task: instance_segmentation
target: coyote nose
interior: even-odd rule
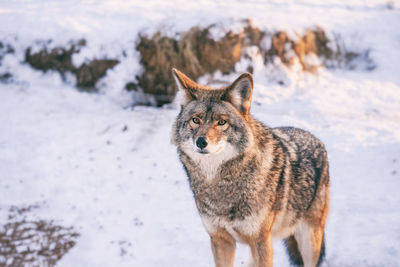
[[[199,147],[201,149],[205,148],[207,145],[208,144],[205,138],[203,137],[199,137],[196,142],[197,147]]]

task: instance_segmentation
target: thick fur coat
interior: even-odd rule
[[[172,139],[177,148],[179,156],[187,173],[196,204],[204,225],[211,237],[211,246],[216,266],[233,266],[235,246],[237,241],[250,245],[252,256],[249,266],[272,266],[272,238],[283,238],[287,247],[292,264],[307,266],[317,266],[322,261],[325,249],[324,238],[324,228],[329,206],[329,175],[327,154],[323,143],[311,134],[303,130],[291,127],[270,128],[255,119],[249,114],[253,84],[252,74],[244,73],[228,87],[215,89],[197,84],[174,68],[173,72],[181,99],[181,110],[173,127]]]

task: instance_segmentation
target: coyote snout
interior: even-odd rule
[[[206,138],[204,137],[199,137],[196,142],[197,147],[201,149],[202,150],[206,147],[208,143],[207,142]]]
[[[212,142],[212,140],[211,140],[206,137],[201,136],[196,139],[195,144],[195,148],[193,144],[193,149],[197,152],[201,154],[208,155],[217,154],[221,152],[225,148],[226,144],[225,140],[220,140],[216,143]]]
[[[329,175],[327,154],[322,142],[311,134],[303,130],[291,127],[270,128],[255,119],[249,114],[253,84],[252,76],[247,73],[242,75],[228,87],[216,89],[196,84],[182,73],[174,69],[173,73],[181,95],[181,110],[174,124],[172,138],[187,173],[201,219],[211,238],[211,246],[216,266],[233,266],[236,241],[250,245],[253,265],[259,267],[272,266],[272,237],[284,238],[292,263],[308,267],[318,266],[324,257],[324,229],[329,206]]]

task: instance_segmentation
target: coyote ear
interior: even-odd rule
[[[173,76],[175,80],[178,90],[177,97],[181,98],[180,99],[180,104],[183,106],[190,102],[191,101],[196,99],[194,92],[198,86],[198,85],[184,74],[176,69],[174,68],[173,67],[172,72]]]
[[[232,104],[240,113],[244,115],[248,115],[250,109],[252,92],[253,88],[253,79],[251,73],[244,73],[238,78],[228,87],[225,96],[224,94],[224,99]]]

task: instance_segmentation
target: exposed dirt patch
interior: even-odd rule
[[[15,51],[13,47],[9,44],[6,44],[2,42],[0,42],[0,67],[2,64],[3,59],[6,54],[13,54]],[[0,82],[7,83],[11,81],[12,79],[12,74],[9,72],[7,71],[3,72],[0,72]]]
[[[4,55],[9,54],[11,54],[15,52],[14,48],[9,44],[6,44],[0,41],[0,65],[2,60],[4,56]]]
[[[38,208],[37,204],[32,206],[12,207],[9,211],[9,215],[8,222],[4,225],[0,226],[0,266],[54,266],[74,245],[79,234],[75,232],[72,227],[66,227],[58,225],[53,221],[49,221],[30,218],[32,216],[27,216],[32,210]]]
[[[11,82],[12,80],[12,74],[9,72],[3,72],[5,73],[0,73],[0,82],[7,83]]]
[[[69,72],[76,76],[77,80],[76,86],[81,89],[87,91],[94,91],[95,89],[96,82],[105,75],[107,70],[113,67],[119,63],[119,60],[101,59],[95,59],[78,67],[74,66],[72,62],[72,55],[79,52],[82,47],[86,45],[86,40],[80,40],[80,41],[73,43],[66,47],[57,47],[50,50],[44,48],[38,52],[33,53],[30,47],[25,50],[25,61],[34,68],[45,72],[49,70],[54,70],[60,73],[65,80],[65,74]]]

